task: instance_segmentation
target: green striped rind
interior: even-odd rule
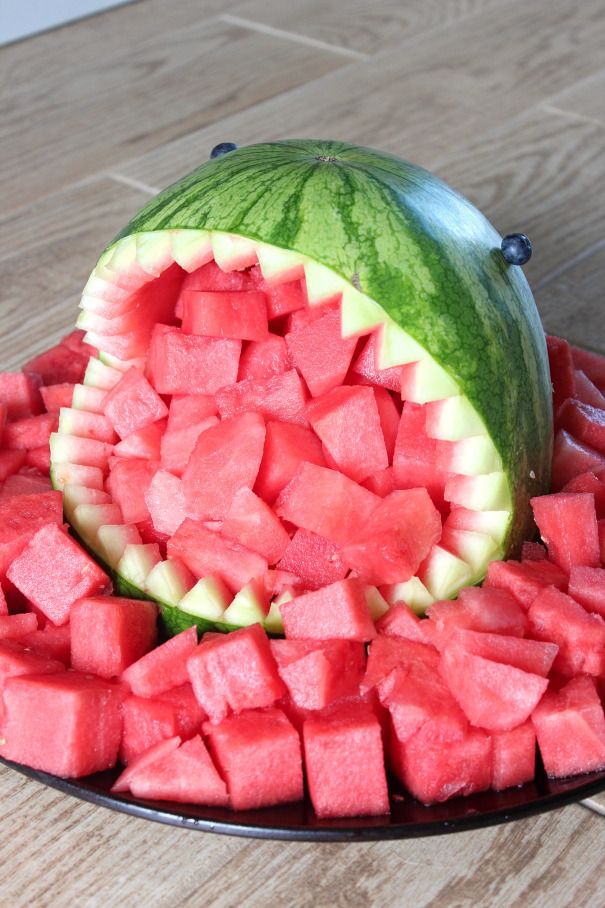
[[[205,164],[149,202],[115,239],[145,231],[179,228],[216,230],[234,233],[300,253],[327,266],[377,302],[454,378],[484,421],[509,477],[514,509],[509,548],[514,549],[531,527],[528,498],[548,490],[552,439],[551,388],[544,334],[529,286],[519,268],[506,265],[500,253],[500,236],[478,210],[429,172],[386,154],[338,142],[297,140],[244,147]]]

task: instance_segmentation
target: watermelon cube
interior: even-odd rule
[[[597,520],[605,518],[605,485],[593,472],[588,472],[580,474],[572,479],[560,490],[564,493],[589,493],[593,494],[595,502],[595,509]]]
[[[40,392],[45,409],[49,412],[58,412],[61,407],[71,407],[72,405],[75,384],[67,382],[40,387]]]
[[[569,595],[587,611],[599,615],[605,619],[605,569],[576,566],[571,569],[570,573],[568,591]]]
[[[580,369],[576,369],[575,374],[576,393],[574,395],[576,399],[593,407],[600,409],[605,410],[605,396],[598,388],[588,377],[585,372]]]
[[[48,524],[39,529],[7,571],[7,576],[18,590],[55,625],[65,624],[69,620],[71,608],[78,599],[98,594],[110,587],[110,579],[76,542],[54,524]]]
[[[168,471],[180,476],[185,470],[197,442],[202,432],[218,424],[218,417],[210,415],[200,421],[184,427],[174,428],[168,427],[161,439],[160,446],[160,457],[162,465]]]
[[[228,419],[247,411],[257,412],[267,419],[275,419],[300,425],[306,426],[305,406],[307,394],[303,383],[295,368],[285,372],[262,379],[247,379],[217,392],[216,398],[218,409],[223,419]]]
[[[431,637],[427,630],[427,622],[418,617],[410,607],[405,602],[401,601],[391,606],[388,610],[376,623],[376,629],[379,635],[398,637],[413,641],[427,644],[431,642]]]
[[[50,449],[48,444],[43,445],[43,446],[27,450],[25,460],[25,464],[30,467],[34,468],[48,476],[50,472]]]
[[[242,341],[212,337],[204,337],[183,333],[177,328],[157,324],[153,331],[148,360],[148,373],[155,390],[160,394],[193,394],[212,395],[222,387],[234,384],[237,378]]]
[[[154,475],[145,493],[145,502],[154,527],[159,532],[169,536],[175,533],[180,525],[186,517],[185,495],[181,478],[165,470],[158,470]]]
[[[467,629],[519,637],[523,637],[527,628],[527,619],[524,611],[512,595],[505,590],[487,587],[479,588],[470,587],[461,591],[457,602],[439,601],[430,605],[427,611],[429,622],[431,640],[438,649],[442,649],[456,629]]]
[[[344,579],[348,569],[341,557],[339,548],[333,543],[321,536],[303,529],[297,529],[284,552],[282,557],[277,566],[279,570],[293,573],[298,578],[301,586],[308,590],[316,590],[340,580]]]
[[[362,692],[366,692],[379,684],[396,668],[402,665],[407,667],[416,666],[420,674],[431,674],[436,672],[439,661],[439,655],[428,642],[424,643],[403,638],[380,635],[369,645],[366,670],[361,687]]]
[[[286,637],[297,639],[345,639],[363,642],[373,639],[377,634],[370,615],[363,586],[356,580],[351,579],[338,581],[315,591],[308,592],[280,605],[280,610]]]
[[[124,438],[154,422],[167,416],[168,410],[165,404],[139,369],[133,366],[124,375],[118,382],[107,394],[104,400],[103,410],[105,415],[109,418],[120,438]]]
[[[325,465],[321,442],[310,429],[289,423],[269,420],[266,425],[266,438],[261,463],[254,488],[255,492],[269,504],[273,504],[278,494],[291,480],[300,464],[304,461],[320,466]]]
[[[530,541],[522,542],[521,557],[522,562],[539,562],[547,560],[547,553],[545,548],[541,543]]]
[[[75,672],[62,671],[51,675],[28,675],[9,679],[4,686],[5,719],[0,753],[3,757],[61,777],[77,778],[108,769],[116,764],[122,729],[121,706],[124,694],[120,687],[104,680]]]
[[[536,736],[532,722],[529,720],[515,728],[504,732],[497,732],[492,734],[492,771],[491,788],[496,791],[501,791],[509,787],[521,785],[534,779],[535,772]]]
[[[257,287],[265,293],[267,306],[267,312],[269,320],[281,317],[304,308],[307,304],[306,292],[303,281],[297,280],[286,281],[275,284],[262,280]]]
[[[0,640],[7,639],[12,639],[19,640],[36,631],[38,622],[35,614],[30,612],[25,613],[11,614],[0,614]],[[7,605],[4,599],[4,605]]]
[[[205,520],[223,519],[235,494],[242,486],[252,488],[257,476],[262,457],[265,438],[265,427],[263,417],[256,413],[244,413],[206,430],[200,435],[182,477],[187,511],[190,516]]]
[[[565,339],[547,335],[546,340],[553,392],[553,411],[557,418],[559,409],[566,399],[575,397],[576,385],[574,364],[570,346]]]
[[[367,341],[361,352],[352,365],[351,371],[357,382],[368,385],[381,386],[392,391],[399,393],[401,384],[401,367],[396,367],[384,369],[379,369],[377,365],[377,335],[373,333]]]
[[[357,539],[363,534],[370,515],[382,500],[339,472],[302,461],[290,481],[277,498],[274,509],[277,515],[297,526],[318,534],[338,545],[344,545]]]
[[[167,543],[167,556],[182,561],[196,577],[203,578],[210,573],[222,580],[234,593],[238,591],[251,580],[264,574],[268,568],[268,563],[262,556],[215,531],[207,528],[202,522],[186,518]]]
[[[187,683],[150,698],[144,698],[133,695],[126,698],[122,706],[123,716],[123,731],[120,748],[120,761],[127,765],[137,756],[159,741],[177,736],[183,739],[187,739],[198,732],[206,716],[195,697],[191,685]]]
[[[357,696],[365,665],[365,651],[362,643],[346,640],[290,640],[278,639],[270,641],[271,651],[276,661],[280,675],[294,704],[300,708],[311,710],[320,710],[339,698]]]
[[[396,489],[395,483],[393,467],[389,467],[373,474],[362,483],[363,486],[376,495],[381,497],[385,497]]]
[[[111,469],[106,481],[106,488],[111,496],[113,502],[119,506],[125,524],[132,524],[141,522],[151,518],[146,500],[146,495],[158,465],[143,458],[132,459],[114,459],[111,464]]]
[[[554,671],[567,676],[574,676],[581,673],[589,675],[599,676],[605,672],[605,621],[598,615],[589,613],[569,596],[552,587],[542,591],[533,602],[528,613],[529,635],[535,639],[556,643],[560,647],[553,666]]]
[[[377,471],[386,468],[389,464],[376,398],[372,388],[360,386],[355,387],[341,386],[313,400],[307,405],[306,412],[312,427],[339,470],[357,482],[362,481]]]
[[[206,723],[204,729],[212,757],[226,783],[231,807],[235,810],[247,810],[300,800],[303,794],[303,781],[301,747],[298,734],[282,711],[274,708],[250,710],[224,719],[218,724]]]
[[[219,721],[230,713],[270,706],[285,693],[285,688],[279,676],[266,633],[256,624],[235,631],[227,635],[204,637],[198,647],[187,659],[187,670],[197,699],[212,721]]]
[[[558,652],[558,646],[553,643],[507,635],[503,632],[493,633],[464,629],[458,629],[453,632],[448,641],[452,648],[460,648],[466,653],[481,657],[505,665],[512,666],[547,678]]]
[[[36,675],[47,674],[64,671],[65,665],[59,660],[50,656],[35,652],[23,641],[5,639],[0,642],[0,697],[4,689],[5,684],[9,678],[24,675]],[[0,714],[2,713],[1,700],[0,700]]]
[[[255,381],[267,379],[272,376],[282,374],[291,368],[291,362],[284,338],[275,334],[269,334],[265,340],[250,342],[242,354],[239,366],[239,382],[248,380]],[[230,383],[234,383],[235,379]]]
[[[605,357],[587,350],[576,347],[572,345],[571,348],[572,356],[575,367],[584,371],[589,378],[599,389],[605,393]]]
[[[202,265],[194,271],[185,276],[182,286],[180,297],[181,303],[183,294],[187,291],[207,291],[211,292],[232,291],[240,291],[253,289],[254,283],[251,272],[244,270],[223,271],[214,259]],[[182,314],[177,314],[180,319]]]
[[[200,736],[196,736],[178,746],[152,754],[148,751],[142,755],[143,759],[136,765],[129,765],[127,782],[127,786],[133,795],[138,798],[166,800],[191,804],[200,804],[210,806],[228,806],[228,797],[225,783],[220,777]],[[121,776],[111,791],[124,790]],[[172,741],[181,741],[177,738]]]
[[[31,374],[21,373],[0,372],[0,402],[5,405],[8,420],[12,420],[40,413],[43,409],[39,389],[41,381],[39,376]]]
[[[605,718],[594,680],[584,675],[572,679],[557,692],[549,690],[534,711],[532,718],[544,767],[550,778],[564,777],[594,771],[602,771],[605,767]]]
[[[459,739],[446,742],[427,740],[427,732],[422,728],[406,742],[402,742],[393,734],[389,736],[387,747],[388,760],[393,771],[415,798],[425,805],[440,803],[456,796],[465,796],[489,789],[492,776],[492,738],[481,729],[470,729]]]
[[[303,726],[303,735],[306,777],[313,808],[318,817],[330,817],[386,814],[390,811],[380,724],[369,705],[363,704],[344,704],[325,715],[307,719]]]
[[[91,353],[81,349],[77,351],[69,348],[66,344],[61,343],[43,352],[26,363],[23,367],[24,373],[32,373],[41,378],[43,385],[51,385],[64,382],[77,383],[82,382]]]
[[[26,462],[27,451],[18,449],[16,450],[0,450],[0,482],[2,482],[19,471]]]
[[[290,538],[283,525],[266,503],[247,487],[242,487],[235,493],[222,525],[221,534],[262,555],[270,565],[276,564],[284,554],[290,543]]]
[[[574,477],[585,472],[605,468],[605,455],[581,443],[564,430],[559,430],[556,434],[554,444],[553,454],[551,486],[554,491],[560,490]]]
[[[257,291],[227,291],[219,292],[188,290],[183,291],[180,298],[183,306],[182,329],[186,334],[254,341],[264,340],[268,333],[267,309],[265,295]]]
[[[48,444],[50,436],[58,427],[58,418],[56,414],[45,413],[27,417],[23,417],[7,424],[4,429],[2,436],[2,444],[5,449],[27,449],[41,447]]]
[[[69,624],[60,627],[47,623],[43,629],[36,630],[22,638],[21,642],[34,654],[60,661],[65,665],[69,665],[71,654],[71,632]]]
[[[489,564],[487,576],[483,588],[496,588],[505,590],[511,593],[520,605],[527,610],[540,592],[551,585],[563,590],[567,588],[568,579],[566,573],[558,566],[548,561],[529,561],[521,563],[512,560],[505,562],[493,561]]]
[[[395,491],[380,501],[367,520],[357,541],[342,548],[342,559],[366,583],[381,585],[405,581],[415,574],[435,543],[439,541],[442,530],[441,518],[426,489],[419,488]]]
[[[80,600],[73,605],[70,614],[71,638],[71,665],[77,670],[94,674],[107,679],[118,675],[155,646],[157,639],[157,607],[154,603],[140,600],[112,597],[88,597]]]
[[[591,406],[580,401],[568,399],[562,404],[557,414],[557,425],[568,432],[571,436],[582,444],[595,450],[601,454],[605,454],[605,411]]]
[[[126,683],[132,692],[140,697],[154,698],[172,688],[180,687],[190,681],[186,666],[187,657],[197,648],[197,631],[195,627],[190,627],[149,652],[125,669],[121,676],[121,680]]]
[[[342,384],[350,365],[357,342],[357,338],[341,338],[341,318],[339,310],[332,310],[306,326],[302,326],[286,334],[286,341],[291,358],[293,362],[302,375],[313,397],[319,396]]]
[[[213,395],[196,394],[174,395],[170,402],[167,428],[169,431],[183,429],[193,424],[199,424],[208,418],[217,414],[216,402]]]
[[[23,495],[19,497],[18,508],[10,497],[0,499],[0,578],[4,577],[8,568],[41,526],[48,524],[61,526],[64,518],[61,492],[49,491],[43,493]]]
[[[462,635],[472,633],[459,631],[450,638],[441,655],[440,672],[457,701],[472,724],[490,731],[507,731],[526,721],[543,695],[548,685],[547,679],[534,673],[474,653]]]
[[[393,470],[396,489],[414,489],[422,487],[427,490],[437,508],[441,510],[445,509],[444,498],[445,486],[450,474],[438,468],[438,441],[428,436],[426,432],[426,404],[416,404],[406,400],[403,407],[393,457]]]

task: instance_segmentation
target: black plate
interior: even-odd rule
[[[392,798],[390,816],[319,820],[307,801],[274,808],[234,813],[225,809],[137,799],[126,794],[111,794],[110,789],[118,771],[101,773],[78,780],[67,780],[0,758],[1,763],[48,786],[85,801],[132,815],[174,826],[232,835],[270,839],[313,841],[363,841],[385,839],[396,839],[443,834],[506,822],[557,808],[593,795],[605,788],[605,772],[593,773],[565,780],[548,780],[540,767],[534,782],[499,793],[491,791],[464,798],[453,799],[443,804],[424,807],[409,796]]]

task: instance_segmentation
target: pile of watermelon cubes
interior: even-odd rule
[[[605,359],[548,337],[556,419],[552,493],[531,502],[542,542],[527,541],[520,561],[492,562],[483,586],[463,589],[457,601],[436,601],[420,619],[402,600],[374,619],[360,578],[386,583],[376,555],[353,549],[343,564],[336,527],[319,536],[292,520],[306,504],[307,475],[283,495],[302,458],[306,470],[337,472],[355,488],[390,501],[398,427],[414,407],[400,414],[389,391],[389,375],[376,375],[370,341],[352,359],[361,383],[341,386],[355,351],[325,360],[310,371],[333,376],[318,391],[319,402],[306,409],[299,372],[290,365],[305,358],[278,335],[246,343],[223,341],[211,374],[230,369],[231,387],[185,396],[165,366],[175,359],[167,348],[187,344],[177,327],[155,328],[147,374],[126,376],[162,407],[163,434],[141,440],[162,445],[152,494],[140,493],[147,509],[138,525],[156,540],[190,557],[169,475],[203,492],[204,519],[225,521],[232,540],[232,585],[250,580],[237,558],[238,546],[259,558],[265,572],[293,576],[299,587],[282,609],[286,638],[270,639],[259,623],[226,634],[207,632],[199,639],[195,626],[159,644],[156,604],[113,596],[109,576],[72,537],[63,522],[62,494],[50,488],[48,438],[93,352],[76,331],[17,373],[0,373],[0,755],[62,777],[81,777],[121,765],[113,789],[139,797],[248,810],[302,799],[306,790],[318,817],[387,814],[393,793],[431,804],[474,792],[520,785],[534,778],[537,748],[548,776],[561,777],[605,769],[605,488]],[[212,455],[226,432],[235,444],[244,438],[261,479],[254,493],[240,475],[213,481]],[[304,349],[321,360],[326,331],[338,335],[337,313],[328,308],[318,319],[300,306],[282,314],[291,332],[316,339]],[[356,449],[332,442],[331,413],[352,406],[367,425],[368,444]],[[428,520],[416,525],[421,545],[430,545],[441,531],[439,487],[417,493]],[[117,388],[106,409],[118,434],[133,435]],[[256,540],[245,536],[250,513],[266,515],[265,529]],[[260,415],[251,411],[247,392],[264,381]],[[122,462],[118,457],[111,474],[113,498],[120,501]],[[217,433],[205,454],[197,443],[202,432]],[[267,445],[280,449],[282,457],[266,460]],[[280,499],[280,522],[270,504]],[[183,450],[199,454],[193,466]],[[347,574],[353,558],[357,576]]]

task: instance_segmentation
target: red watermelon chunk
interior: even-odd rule
[[[361,482],[377,471],[386,468],[389,464],[376,397],[372,388],[361,386],[352,387],[342,386],[312,400],[308,405],[306,411],[310,423],[339,470],[357,482]]]
[[[5,405],[8,420],[13,420],[41,413],[43,408],[39,390],[41,382],[40,377],[36,375],[23,373],[0,372],[0,403]]]
[[[475,654],[466,645],[462,634],[471,632],[458,632],[450,638],[441,655],[440,670],[450,690],[472,724],[490,731],[507,731],[527,721],[548,686],[547,679],[534,673]]]
[[[595,504],[595,508],[597,519],[601,519],[605,518],[605,485],[593,472],[586,472],[575,477],[566,484],[561,491],[564,493],[590,493],[594,495]]]
[[[30,612],[14,614],[0,614],[0,640],[7,639],[14,639],[19,640],[36,631],[38,622],[35,614]]]
[[[184,429],[193,424],[199,423],[209,417],[217,414],[216,402],[213,395],[187,394],[173,396],[170,402],[167,429],[171,430]]]
[[[130,779],[135,776],[138,772],[155,761],[177,749],[181,742],[181,738],[177,736],[173,736],[175,737],[162,739],[132,759],[126,769],[122,772],[114,783],[111,788],[111,793],[116,793],[125,792],[130,790]]]
[[[362,485],[374,494],[381,497],[385,497],[396,489],[394,477],[393,467],[390,466],[384,470],[379,471],[373,474],[364,481]]]
[[[233,592],[237,592],[251,580],[264,574],[268,568],[268,563],[261,555],[208,528],[202,522],[186,518],[167,544],[167,555],[171,558],[176,558],[184,563],[195,576],[201,578],[209,574],[219,577]]]
[[[289,352],[293,362],[302,375],[313,397],[319,396],[342,384],[350,365],[357,342],[357,338],[342,339],[341,335],[340,310],[331,310],[310,324],[302,326],[286,334],[286,340]]]
[[[524,611],[512,595],[507,591],[489,587],[477,588],[470,587],[461,591],[457,601],[439,601],[430,605],[427,612],[431,629],[431,639],[435,646],[441,650],[455,631],[459,629],[465,629],[519,637],[523,637],[527,628],[527,619]]]
[[[373,389],[379,414],[381,426],[386,448],[389,464],[392,463],[400,421],[400,411],[393,397],[386,389],[379,387]]]
[[[576,389],[575,370],[570,346],[566,340],[553,336],[546,335],[546,339],[553,392],[553,412],[559,420],[558,413],[559,408],[567,398],[574,398]]]
[[[594,567],[600,566],[600,552],[594,496],[589,493],[558,493],[531,499],[535,519],[548,550],[549,558],[568,573],[573,565],[580,565]]]
[[[386,815],[390,811],[380,724],[370,707],[365,704],[343,704],[326,715],[307,719],[302,726],[307,784],[315,813],[320,817],[371,815]]]
[[[600,409],[605,410],[605,396],[582,370],[576,370],[575,375],[576,390],[575,394],[575,398],[586,404]]]
[[[120,748],[120,761],[125,764],[130,764],[132,760],[158,742],[176,736],[185,740],[198,732],[206,716],[196,699],[190,684],[184,684],[151,698],[144,698],[133,695],[126,698],[123,704],[123,731]]]
[[[58,412],[61,407],[71,407],[72,405],[75,383],[65,382],[41,387],[40,392],[45,409],[49,412]]]
[[[366,522],[358,541],[342,548],[342,559],[366,583],[380,585],[404,581],[414,575],[434,544],[438,543],[442,530],[441,517],[424,488],[395,491],[381,500]]]
[[[26,462],[26,450],[0,450],[0,482],[2,482],[19,471]]]
[[[222,389],[216,394],[217,405],[222,418],[227,419],[248,411],[253,411],[263,415],[267,419],[276,419],[301,425],[307,425],[305,407],[307,394],[303,383],[295,368],[286,372],[263,379],[247,379],[227,388]]]
[[[149,652],[127,668],[120,677],[138,697],[156,697],[169,689],[179,687],[189,681],[186,665],[187,658],[197,647],[197,631],[195,627],[190,627]]]
[[[71,649],[71,632],[69,624],[59,627],[47,623],[43,629],[36,630],[22,638],[22,643],[32,652],[37,655],[57,660],[66,665],[70,663]]]
[[[278,565],[279,570],[290,572],[298,577],[301,585],[308,590],[315,590],[328,585],[344,578],[348,570],[341,557],[339,548],[328,540],[316,534],[303,529],[298,529],[288,544]]]
[[[268,319],[276,319],[304,308],[307,304],[306,290],[304,280],[296,279],[285,281],[281,279],[279,283],[269,282],[263,278],[259,268],[255,266],[250,272],[254,280],[256,289],[261,290],[266,297]],[[301,266],[299,271],[304,271]]]
[[[553,642],[559,646],[559,651],[553,666],[554,671],[567,676],[574,676],[582,673],[597,676],[605,673],[605,621],[598,615],[589,613],[569,596],[552,587],[543,590],[537,597],[528,612],[529,634],[535,639]]]
[[[580,474],[589,471],[596,471],[605,467],[605,456],[599,452],[581,443],[564,430],[559,430],[556,434],[554,443],[551,484],[553,491],[560,491],[571,479]]]
[[[320,441],[310,429],[289,423],[268,421],[266,425],[266,437],[262,459],[254,489],[257,494],[270,505],[274,502],[280,491],[290,482],[303,460],[321,467],[325,462]]]
[[[65,665],[58,659],[33,651],[24,640],[20,641],[5,639],[0,642],[0,698],[8,678],[24,675],[36,675],[47,674],[64,671]],[[2,711],[2,703],[0,699],[0,715]]]
[[[363,642],[373,639],[377,635],[370,615],[363,587],[358,581],[350,579],[338,581],[326,587],[306,593],[282,604],[280,610],[286,637],[298,639],[345,639]]]
[[[298,467],[291,480],[278,496],[274,510],[283,519],[326,538],[338,545],[344,545],[362,536],[370,516],[382,500],[339,472],[303,461]]]
[[[547,553],[545,548],[541,543],[533,542],[526,542],[528,541],[522,543],[521,558],[523,562],[529,561],[534,562],[540,562],[547,559]]]
[[[50,470],[50,453],[49,444],[42,445],[43,446],[31,449],[26,452],[25,464],[46,474],[49,474]]]
[[[381,635],[404,638],[413,641],[428,644],[432,642],[430,636],[427,632],[427,622],[419,618],[402,600],[394,604],[376,623],[377,632]]]
[[[372,334],[367,341],[363,349],[353,364],[351,371],[357,381],[362,384],[380,386],[399,393],[401,382],[401,367],[382,369],[377,368],[377,339],[376,334]]]
[[[13,677],[6,682],[4,690],[5,719],[0,753],[3,757],[61,777],[76,778],[109,769],[116,764],[122,729],[121,705],[124,694],[120,687],[102,679],[63,670],[54,674]]]
[[[110,420],[120,438],[124,438],[154,422],[167,416],[168,410],[165,404],[139,369],[133,366],[124,375],[114,387],[106,395],[103,405],[103,412]]]
[[[58,418],[56,414],[50,414],[46,413],[19,419],[7,424],[2,435],[2,444],[5,449],[34,448],[41,447],[48,444],[50,436],[58,427]]]
[[[215,292],[184,290],[181,295],[183,309],[182,328],[186,334],[254,341],[264,340],[268,333],[267,311],[265,295],[257,291],[231,291]]]
[[[395,484],[398,489],[413,489],[422,487],[427,490],[437,508],[444,510],[444,493],[446,482],[450,474],[437,468],[438,442],[426,434],[426,405],[417,404],[406,401],[403,407],[393,457],[393,468]]]
[[[235,493],[221,529],[221,534],[264,556],[270,566],[276,564],[284,554],[290,543],[290,538],[282,523],[265,502],[247,487],[243,487]]]
[[[497,588],[509,591],[526,611],[541,591],[551,585],[563,590],[567,589],[568,575],[558,566],[548,561],[527,561],[522,563],[511,560],[506,562],[493,561],[489,564],[487,576],[483,589]]]
[[[301,709],[321,710],[337,699],[358,695],[365,664],[365,650],[363,644],[348,640],[328,640],[318,641],[277,639],[270,641],[271,651],[277,663],[279,673],[294,704]]]
[[[263,454],[265,427],[263,418],[257,413],[244,413],[206,430],[200,435],[183,475],[183,484],[187,511],[191,516],[208,520],[222,519],[228,511],[234,495],[243,486],[252,488],[256,479]]]
[[[605,394],[605,357],[599,354],[571,345],[571,351],[575,367],[584,371],[590,380]]]
[[[300,800],[303,794],[303,781],[301,749],[298,734],[282,711],[274,708],[256,709],[223,719],[219,724],[206,723],[204,727],[210,752],[226,783],[231,807],[235,810],[247,810]]]
[[[510,636],[503,633],[493,633],[464,629],[458,629],[451,635],[449,641],[453,647],[460,647],[464,652],[503,664],[513,666],[527,672],[547,677],[552,667],[558,652],[558,646],[554,643],[522,638],[518,636]]]
[[[23,367],[24,373],[33,373],[41,378],[44,385],[51,385],[68,382],[73,384],[82,382],[91,353],[84,350],[76,351],[62,343],[43,352],[26,363]]]
[[[253,276],[250,271],[244,270],[223,271],[213,259],[184,277],[181,292],[181,298],[185,291],[206,291],[210,292],[241,291],[252,289],[254,285]]]
[[[152,755],[136,766],[130,767],[126,785],[136,798],[165,800],[182,803],[199,804],[210,806],[228,806],[228,797],[225,783],[220,777],[200,736],[196,736],[166,750]],[[122,776],[111,791],[125,790],[123,780],[119,788],[115,787],[121,782]]]
[[[557,692],[549,690],[533,713],[532,718],[545,770],[550,778],[565,777],[593,771],[602,771],[605,767],[605,718],[594,680],[584,675],[572,679]]]
[[[114,456],[160,461],[161,453],[161,443],[166,431],[167,419],[162,419],[130,435],[115,445],[114,450]]]
[[[155,529],[159,532],[169,536],[173,535],[186,517],[185,495],[181,479],[173,474],[165,470],[159,470],[154,475],[145,493],[145,502]]]
[[[570,573],[568,591],[569,595],[587,611],[599,615],[605,619],[605,569],[576,566],[571,569]]]
[[[74,669],[108,679],[116,676],[154,647],[157,641],[157,630],[156,626],[158,610],[153,602],[108,596],[83,598],[74,604],[70,613],[71,641],[71,664]]]
[[[119,506],[125,523],[138,523],[149,519],[150,515],[146,500],[146,494],[158,465],[146,459],[117,459],[112,462],[110,473],[106,481],[106,488],[111,496],[113,502]]]
[[[196,698],[211,719],[216,722],[233,713],[270,706],[285,693],[285,688],[279,676],[266,633],[256,624],[235,631],[227,635],[205,636],[197,648],[187,659],[187,668]]]
[[[423,726],[409,741],[402,742],[393,734],[389,737],[387,751],[390,765],[396,775],[415,798],[425,805],[441,803],[456,796],[465,796],[488,789],[492,778],[492,738],[480,729],[469,729],[460,739],[448,741],[446,748],[441,741],[435,742],[426,737],[428,733]]]
[[[153,331],[148,360],[148,371],[155,390],[160,394],[194,394],[211,395],[224,386],[232,385],[237,379],[241,347],[241,341],[237,340],[198,336],[185,334],[177,328],[157,324]]]
[[[161,439],[160,448],[160,457],[162,465],[165,469],[180,476],[185,470],[192,453],[201,434],[212,427],[217,425],[219,421],[217,416],[212,415],[185,427],[171,428],[170,424]]]
[[[39,529],[7,571],[7,576],[18,590],[55,625],[65,624],[69,619],[72,605],[80,598],[95,595],[111,587],[110,579],[75,541],[54,524],[47,524]]]
[[[239,380],[263,380],[283,373],[291,369],[291,363],[284,338],[274,334],[270,334],[265,340],[250,342],[242,354],[239,367]],[[235,382],[235,377],[231,383]]]
[[[407,670],[413,667],[418,677],[435,675],[438,666],[439,658],[438,654],[430,644],[397,637],[390,637],[386,635],[379,635],[371,643],[368,650],[368,657],[366,669],[361,688],[364,693],[379,685],[395,669],[402,666]]]
[[[496,791],[501,791],[507,788],[521,785],[534,779],[535,771],[536,735],[532,722],[528,721],[508,731],[492,733],[492,771],[491,788]]]
[[[37,494],[20,495],[18,509],[12,497],[0,498],[0,578],[4,577],[9,567],[38,529],[47,524],[62,525],[63,519],[62,497],[60,492],[50,491]]]
[[[561,406],[557,416],[557,425],[566,431],[582,444],[595,450],[605,455],[605,411],[576,400],[568,399]]]

